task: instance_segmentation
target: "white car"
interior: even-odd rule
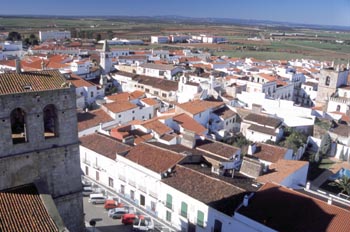
[[[134,220],[133,227],[133,231],[153,231],[154,229],[154,223],[151,217],[140,216]]]
[[[106,197],[102,194],[90,194],[89,199],[88,201],[93,204],[104,204],[106,200]]]

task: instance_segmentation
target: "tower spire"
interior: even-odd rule
[[[103,48],[103,52],[110,52],[110,50],[107,40],[105,40],[104,43]]]

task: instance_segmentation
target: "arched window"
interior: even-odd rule
[[[341,106],[339,105],[337,105],[336,110],[338,113],[340,110]]]
[[[43,111],[44,129],[44,134],[45,138],[50,138],[59,136],[58,135],[58,122],[57,118],[56,109],[54,105],[50,104],[45,107]]]
[[[325,85],[328,86],[330,85],[330,77],[328,75],[326,78]]]
[[[11,118],[11,122],[12,138],[13,144],[23,143],[28,142],[27,134],[26,121],[26,114],[24,110],[20,108],[17,108],[12,111],[10,116]]]

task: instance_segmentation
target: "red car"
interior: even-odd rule
[[[115,200],[106,200],[104,206],[105,209],[107,210],[115,208],[123,208],[124,206],[124,204],[116,202]]]
[[[138,216],[134,214],[124,214],[122,217],[122,223],[125,225],[129,225],[133,224],[134,221]]]

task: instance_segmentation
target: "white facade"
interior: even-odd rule
[[[116,113],[113,112],[109,110],[104,106],[102,104],[102,107],[105,111],[107,113],[120,124],[124,124],[133,120],[146,120],[150,119],[154,117],[154,110],[152,106],[148,107],[140,107],[136,105],[135,104],[135,108]]]
[[[169,41],[169,37],[167,36],[151,36],[151,43],[155,43],[160,44],[168,43]]]
[[[90,66],[93,64],[88,60],[82,61],[78,60],[74,60],[71,64],[70,62],[70,67],[72,72],[78,75],[82,75],[87,74],[90,72]]]
[[[91,150],[83,146],[80,146],[80,156],[81,168],[85,175],[103,184],[112,188],[116,186],[114,184],[118,177],[116,172],[117,168],[117,163],[113,160]],[[114,181],[110,181],[109,177],[110,178]]]
[[[71,32],[69,31],[39,31],[39,38],[41,42],[52,39],[55,40],[70,39],[71,37]]]

